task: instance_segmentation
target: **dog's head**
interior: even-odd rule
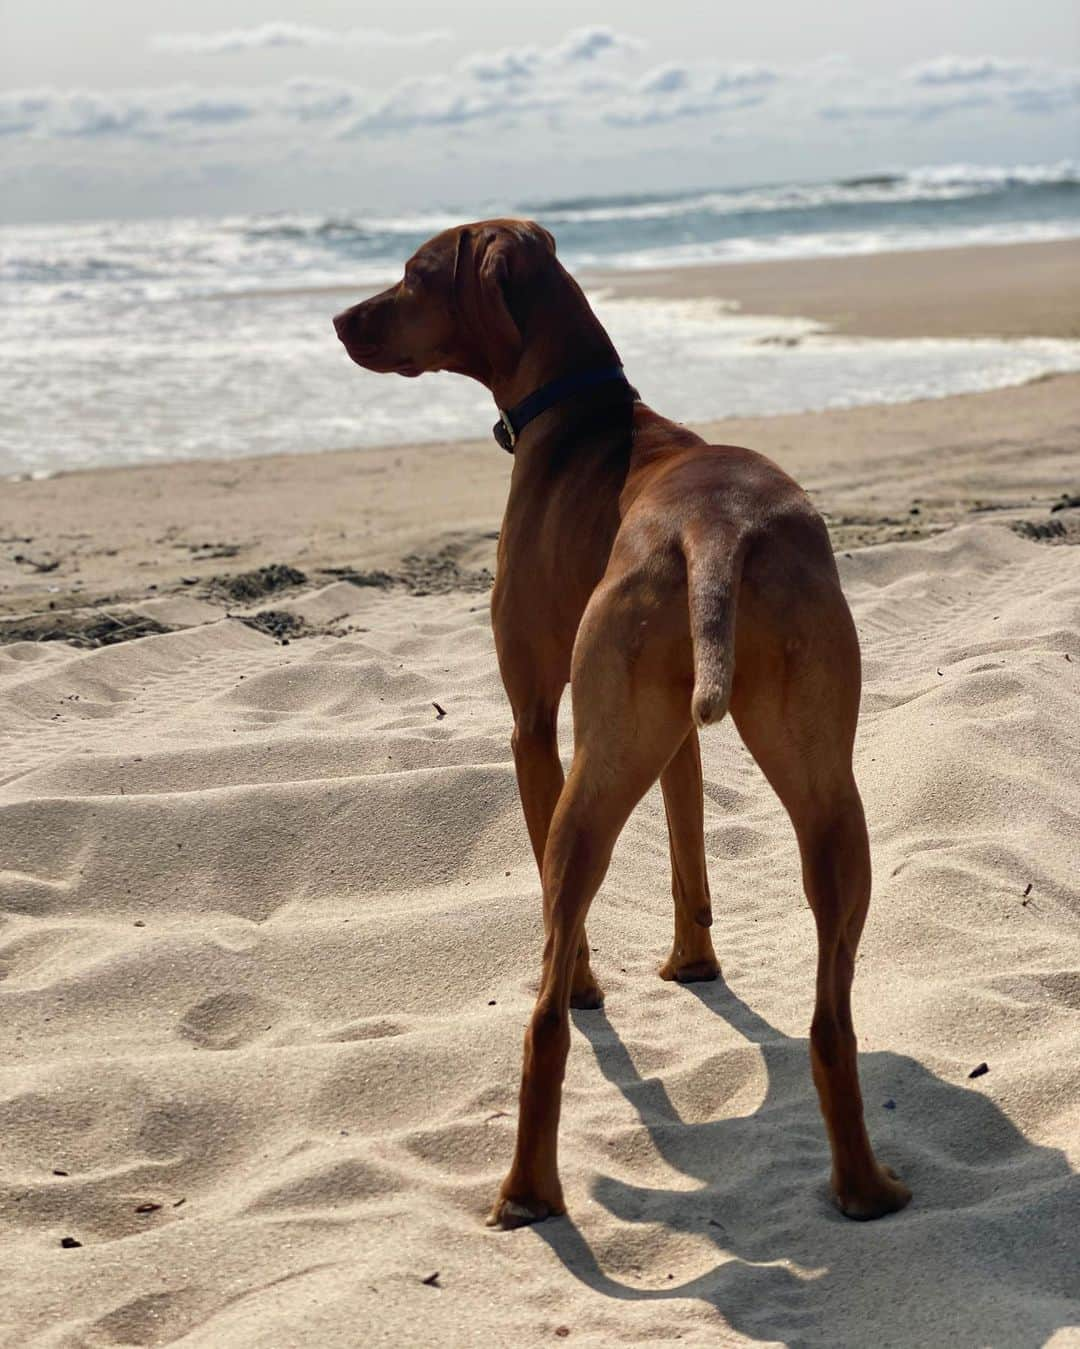
[[[390,372],[412,377],[428,371],[446,370],[471,376],[490,386],[513,373],[521,353],[524,327],[547,278],[558,268],[553,236],[533,222],[501,219],[460,226],[443,232],[426,242],[407,262],[402,280],[383,292],[340,313],[332,322],[351,359],[366,369],[382,373]]]

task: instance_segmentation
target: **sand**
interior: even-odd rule
[[[611,287],[618,295],[660,298],[695,298],[705,292],[733,301],[749,312],[815,318],[841,334],[883,338],[1029,336],[1080,338],[1080,240],[1005,245],[721,265],[622,274]],[[604,284],[607,276],[597,273],[594,282]]]
[[[603,1012],[575,1013],[560,1146],[570,1217],[509,1234],[481,1222],[512,1151],[521,1037],[534,994],[541,933],[537,878],[519,808],[486,608],[485,574],[509,461],[491,444],[106,471],[4,486],[0,685],[0,1344],[286,1346],[543,1344],[1062,1345],[1080,1342],[1080,898],[1076,868],[1080,823],[1080,508],[1050,509],[1076,491],[1078,381],[1068,377],[1010,391],[908,406],[723,425],[800,473],[829,516],[864,651],[865,694],[855,763],[870,823],[877,884],[854,985],[868,1120],[878,1151],[916,1191],[909,1210],[873,1225],[850,1224],[827,1203],[827,1150],[807,1063],[815,949],[790,825],[729,724],[705,734],[706,827],[722,982],[679,989],[655,974],[670,944],[671,905],[663,808],[655,789],[631,819],[589,920],[594,964],[609,997]]]

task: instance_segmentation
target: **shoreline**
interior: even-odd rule
[[[226,579],[267,566],[297,568],[312,585],[337,575],[377,574],[378,585],[403,584],[417,593],[474,587],[478,576],[491,570],[513,461],[489,438],[481,440],[95,468],[11,483],[0,507],[0,643],[14,620],[120,604],[153,614],[178,602],[177,623],[194,600],[221,595]],[[1001,521],[1026,521],[1037,529],[1057,520],[1073,534],[1075,510],[1054,511],[1080,492],[1080,379],[1077,372],[991,391],[904,403],[696,423],[694,428],[712,443],[747,445],[775,460],[803,485],[825,516],[837,552],[882,543],[922,539],[991,512]]]
[[[326,570],[379,571],[417,585],[451,586],[492,565],[512,461],[486,436],[478,440],[339,449],[230,459],[193,459],[61,471],[49,478],[8,480],[0,505],[0,620],[119,602],[160,604],[167,595],[189,602],[212,579],[280,563],[316,578]],[[694,422],[709,441],[744,444],[773,458],[805,486],[828,519],[837,550],[926,536],[986,512],[1045,520],[1053,504],[1080,491],[1080,372],[997,389],[910,402]],[[1047,335],[1051,310],[1080,337],[1080,268],[1063,265],[1080,250],[1078,242],[692,269],[618,277],[619,293],[725,300],[744,282],[757,310],[828,318],[846,332],[873,327],[895,334],[916,321],[927,336],[948,317],[953,332],[978,330],[993,311],[997,336]],[[1055,305],[1049,305],[1047,267],[1055,269]],[[987,252],[1006,265],[987,277]],[[813,296],[830,297],[824,312]],[[951,280],[940,277],[946,259]]]
[[[713,302],[749,319],[802,320],[825,329],[813,336],[881,340],[1080,341],[1080,243],[1079,239],[1032,244],[1008,244],[763,262],[710,264],[642,271],[582,271],[576,274],[584,287],[616,300]],[[131,468],[168,469],[184,461],[211,464],[239,463],[249,456],[211,454],[0,472],[0,482],[10,485]],[[700,426],[733,417],[756,421],[872,406],[895,407],[907,402],[937,401],[1021,386],[1031,379],[1055,378],[1069,369],[1041,373],[990,389],[925,394],[914,398],[741,414],[722,410],[686,419]],[[469,443],[470,434],[439,440],[328,446],[302,452],[309,457],[361,449],[374,454],[413,448],[418,442],[431,446]],[[352,295],[348,287],[338,285],[276,290],[244,291],[199,298],[230,299]],[[287,448],[250,456],[262,460],[289,457],[295,452]],[[988,273],[987,262],[1008,263]]]

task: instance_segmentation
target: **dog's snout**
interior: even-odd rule
[[[367,318],[367,311],[362,305],[356,305],[340,313],[333,317],[333,325],[339,339],[354,358],[371,355],[376,349],[376,343],[372,340],[371,325]]]

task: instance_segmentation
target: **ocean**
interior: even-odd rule
[[[951,166],[832,182],[551,201],[489,201],[389,217],[372,208],[336,212],[0,226],[0,476],[47,474],[66,469],[192,457],[218,457],[460,438],[485,435],[493,417],[491,399],[478,385],[446,375],[411,381],[367,375],[349,363],[329,328],[332,312],[399,277],[403,260],[428,236],[461,220],[499,214],[530,215],[555,232],[565,264],[592,272],[1080,237],[1080,165],[1066,163],[1006,168]],[[714,302],[613,299],[600,284],[592,297],[642,395],[678,419],[774,413],[944,395],[1012,384],[1052,371],[1080,369],[1080,343],[1060,341],[888,341],[832,337],[810,322],[737,314]]]

